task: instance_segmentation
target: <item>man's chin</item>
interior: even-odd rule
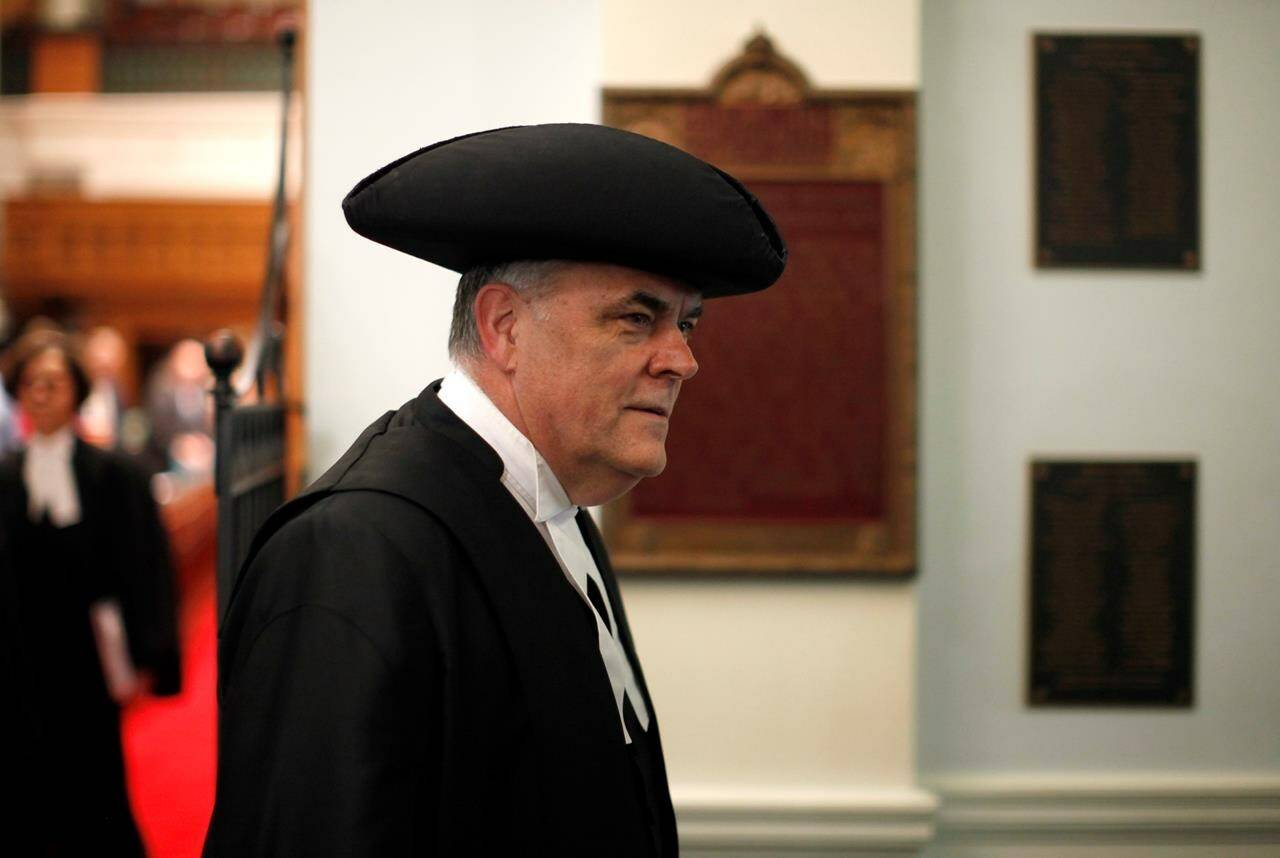
[[[666,469],[667,457],[664,449],[657,454],[640,458],[628,472],[638,480],[658,476]]]
[[[659,457],[632,460],[624,463],[619,463],[615,468],[622,480],[626,481],[627,485],[618,495],[624,494],[645,479],[655,477],[661,474],[666,468],[667,461],[665,453]]]

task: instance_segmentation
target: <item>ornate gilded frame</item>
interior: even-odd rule
[[[885,316],[886,400],[883,515],[875,520],[843,522],[802,521],[645,520],[632,514],[627,496],[609,505],[604,512],[604,531],[615,567],[631,573],[838,573],[900,578],[915,570],[916,498],[917,331],[916,300],[915,98],[912,92],[828,90],[814,88],[798,66],[775,50],[767,36],[752,37],[743,52],[723,66],[706,89],[604,89],[604,123],[645,134],[699,154],[744,181],[870,181],[883,183],[887,297]],[[686,112],[726,105],[793,106],[798,112],[815,107],[830,112],[832,135],[820,160],[806,153],[797,158],[702,152],[687,137]]]

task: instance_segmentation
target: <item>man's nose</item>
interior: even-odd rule
[[[670,332],[664,334],[659,348],[651,360],[650,367],[652,374],[659,376],[667,376],[682,381],[692,378],[699,368],[690,346],[683,333],[674,327]]]

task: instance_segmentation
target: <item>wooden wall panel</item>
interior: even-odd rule
[[[35,93],[90,93],[100,91],[102,80],[102,39],[95,33],[40,34],[35,40],[31,56],[31,90]]]
[[[135,394],[141,382],[139,360],[144,352],[155,355],[186,336],[204,339],[216,328],[233,327],[248,334],[254,322],[265,263],[270,207],[266,201],[118,200],[94,201],[76,197],[10,198],[5,207],[3,279],[6,302],[19,322],[41,312],[82,329],[101,324],[116,328],[125,339],[134,360],[125,385]]]
[[[11,297],[18,299],[55,292],[66,297],[107,297],[164,300],[186,297],[254,301],[263,274],[270,210],[267,202],[210,202],[147,200],[86,201],[82,198],[16,198],[7,203],[4,270]]]

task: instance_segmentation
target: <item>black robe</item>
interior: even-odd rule
[[[217,799],[205,846],[205,856],[339,855],[356,856],[440,855],[675,856],[676,833],[655,717],[640,744],[646,763],[624,741],[589,607],[577,596],[530,519],[499,481],[504,467],[496,453],[437,399],[436,384],[398,411],[375,422],[317,484],[275,513],[258,535],[236,585],[220,634],[220,730]],[[649,702],[617,587],[598,533],[585,513],[578,519],[600,569],[637,681]]]
[[[146,475],[117,454],[103,451],[76,439],[71,461],[81,512],[79,523],[65,527],[28,520],[22,452],[0,463],[0,598],[6,602],[0,617],[0,663],[14,703],[3,711],[7,758],[0,763],[9,784],[20,789],[24,806],[9,837],[38,854],[140,854],[142,848],[127,799],[117,706],[107,691],[89,619],[91,602],[112,597],[120,603],[131,657],[136,667],[152,672],[155,694],[176,694],[180,683],[173,577],[166,533],[158,515]]]

